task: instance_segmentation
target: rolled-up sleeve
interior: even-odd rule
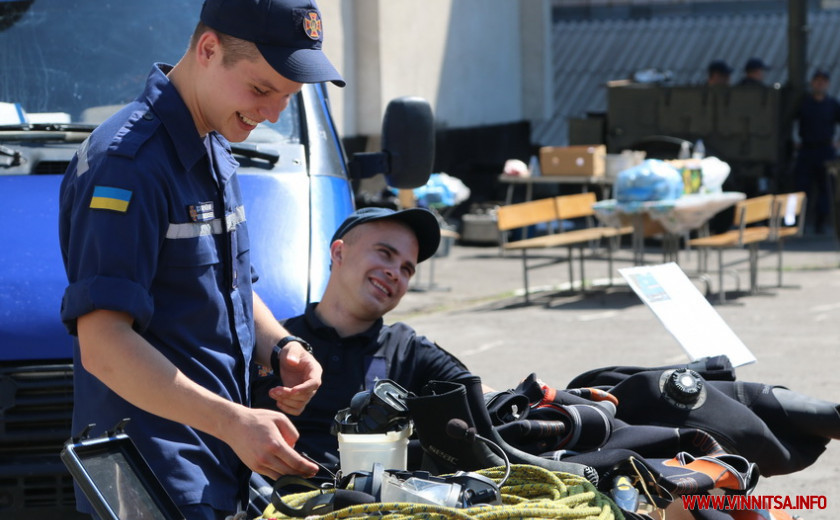
[[[76,334],[75,322],[78,318],[95,310],[102,309],[124,312],[133,316],[136,328],[140,331],[146,330],[152,318],[154,307],[153,301],[148,291],[135,282],[123,279],[100,276],[92,276],[69,285],[66,290],[62,302],[61,313],[62,321],[71,333]]]
[[[71,334],[76,334],[76,319],[99,308],[128,313],[135,319],[134,327],[141,332],[150,324],[154,311],[154,302],[150,291],[165,229],[161,223],[166,223],[165,210],[159,201],[164,199],[155,184],[149,182],[149,175],[142,175],[131,162],[120,157],[106,157],[105,162],[91,166],[83,175],[66,176],[61,191],[59,229],[68,282],[61,304],[61,319]]]

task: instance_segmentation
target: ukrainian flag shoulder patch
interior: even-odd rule
[[[95,186],[89,207],[92,209],[104,209],[111,210],[123,213],[127,211],[132,194],[132,191],[124,189],[104,186]]]

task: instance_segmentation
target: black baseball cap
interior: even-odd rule
[[[759,58],[754,57],[747,60],[744,69],[745,71],[758,70],[768,70],[771,68]]]
[[[375,207],[368,207],[357,210],[345,219],[333,235],[330,244],[341,238],[352,229],[361,224],[384,220],[395,220],[405,224],[415,233],[418,243],[418,264],[434,255],[440,244],[440,224],[432,212],[423,208],[411,208],[398,211],[389,208]]]
[[[733,69],[723,60],[713,60],[708,66],[708,74],[717,73],[726,75],[730,75]]]
[[[827,80],[830,80],[830,75],[828,71],[825,69],[819,68],[814,71],[814,72],[812,76],[812,80],[818,77],[821,77]]]
[[[329,81],[342,88],[346,83],[322,51],[323,29],[320,11],[312,0],[205,0],[200,17],[204,24],[224,34],[255,43],[264,58],[279,73],[290,80],[300,83],[317,83]]]

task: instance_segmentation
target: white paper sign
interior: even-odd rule
[[[796,195],[790,194],[787,198],[784,217],[784,224],[788,226],[792,226],[796,223],[797,204],[798,200]]]
[[[636,293],[675,338],[693,361],[707,356],[726,355],[735,367],[757,361],[755,357],[735,334],[675,262],[658,265],[642,266],[619,269],[620,273]]]

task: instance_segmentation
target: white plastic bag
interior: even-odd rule
[[[505,175],[521,177],[529,177],[531,174],[529,167],[522,161],[518,159],[509,159],[505,161],[503,169],[503,174]]]
[[[731,170],[730,166],[716,157],[706,157],[701,160],[703,191],[710,193],[718,193],[722,192],[722,187]]]

